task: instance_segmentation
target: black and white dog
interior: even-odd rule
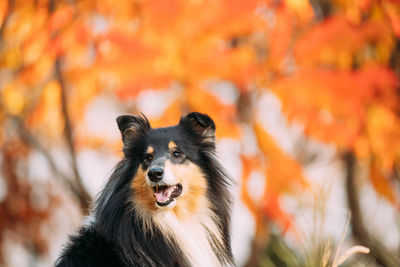
[[[228,188],[230,181],[215,157],[215,125],[211,118],[206,115],[198,113],[190,113],[180,119],[179,124],[171,127],[152,129],[147,119],[143,116],[124,115],[117,118],[118,126],[122,134],[124,158],[119,162],[108,182],[96,201],[92,213],[92,221],[71,238],[57,261],[55,266],[206,266],[234,266],[230,242],[230,206],[231,200]]]

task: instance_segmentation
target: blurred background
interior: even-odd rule
[[[192,111],[207,113],[216,121],[219,154],[222,162],[235,182],[232,191],[236,201],[233,210],[233,251],[238,266],[400,266],[400,218],[399,214],[400,172],[400,97],[399,85],[400,65],[400,0],[130,0],[124,1],[102,0],[0,0],[0,266],[52,266],[69,234],[73,233],[84,221],[90,204],[109,177],[114,166],[122,156],[120,135],[114,119],[120,114],[144,112],[154,127],[176,124],[182,114]]]

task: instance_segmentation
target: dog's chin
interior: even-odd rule
[[[157,185],[152,187],[154,193],[153,193],[155,200],[157,206],[161,208],[164,207],[169,207],[174,206],[175,202],[176,204],[176,199],[177,199],[181,196],[183,188],[182,184],[178,183],[179,184],[171,185]]]

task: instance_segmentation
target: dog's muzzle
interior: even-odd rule
[[[152,187],[154,192],[154,196],[156,200],[156,204],[159,206],[166,206],[172,202],[182,194],[183,185],[179,183],[171,185],[165,183],[163,179],[165,175],[164,168],[156,165],[151,167],[148,172],[148,179],[152,182],[156,184]]]

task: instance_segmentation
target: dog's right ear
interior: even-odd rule
[[[142,116],[132,115],[124,115],[117,117],[116,121],[117,123],[122,136],[122,138],[124,145],[126,144],[128,140],[135,138],[146,133],[151,127],[146,117],[142,114]]]
[[[184,127],[187,127],[197,134],[201,137],[202,142],[214,143],[215,141],[215,131],[216,129],[215,124],[211,118],[207,115],[196,112],[191,112],[193,113],[190,113],[185,116],[181,117],[179,124],[180,125]]]

